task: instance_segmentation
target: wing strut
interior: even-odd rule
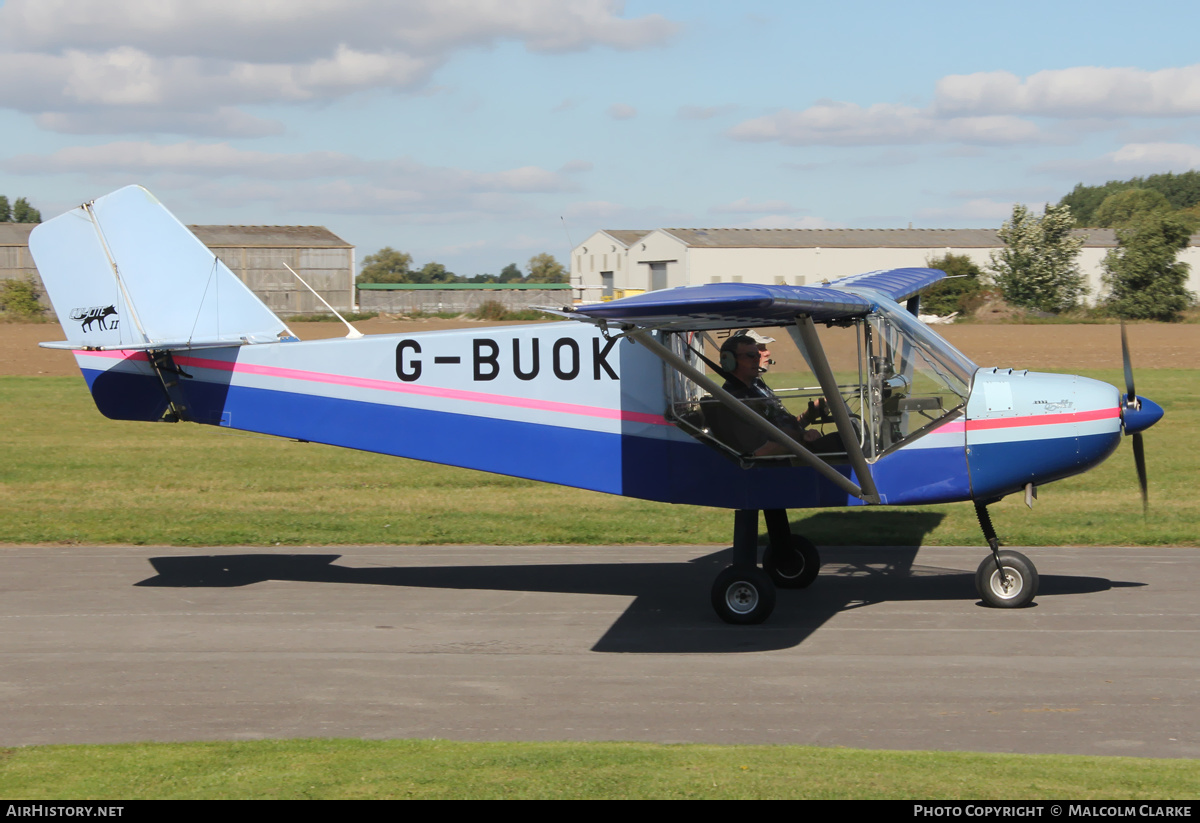
[[[863,499],[867,502],[879,503],[879,495],[857,436],[853,429],[848,410],[817,334],[812,318],[807,315],[799,315],[796,321],[796,328],[810,357],[810,361],[827,401],[851,465],[858,477],[865,493]]]
[[[742,419],[746,424],[757,428],[844,491],[868,503],[879,503],[873,484],[870,497],[856,484],[833,468],[784,432],[759,415],[683,359],[654,339],[649,329],[626,332],[630,338],[641,344],[666,363],[708,391],[725,407]]]

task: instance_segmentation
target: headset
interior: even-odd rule
[[[736,349],[747,343],[752,344],[757,348],[759,343],[744,333],[735,333],[723,342],[720,352],[720,366],[723,371],[731,374],[737,369],[737,356]],[[774,365],[775,361],[769,358],[767,365]],[[767,370],[760,366],[758,371],[762,373]]]
[[[720,352],[720,365],[722,370],[731,374],[737,369],[737,355],[736,350],[745,343],[754,343],[751,339],[744,335],[735,335],[730,337],[722,344]]]

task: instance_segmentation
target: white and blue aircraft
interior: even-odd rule
[[[984,603],[1004,609],[1028,605],[1037,593],[1038,573],[1027,556],[1001,548],[986,507],[1006,495],[1024,493],[1029,504],[1039,485],[1086,471],[1112,454],[1123,434],[1132,435],[1144,500],[1146,485],[1141,433],[1163,415],[1160,406],[1136,395],[1124,337],[1126,392],[1088,378],[980,367],[916,319],[920,291],[946,276],[938,270],[911,268],[874,272],[811,287],[723,283],[656,291],[593,305],[564,306],[560,312],[576,322],[301,342],[225,265],[145,189],[130,185],[36,227],[29,244],[67,340],[42,345],[73,350],[99,411],[111,419],[194,422],[429,461],[643,499],[734,509],[733,563],[718,575],[712,589],[712,606],[727,623],[758,623],[770,616],[778,588],[805,588],[816,578],[821,558],[810,541],[789,531],[787,508],[973,502],[991,552],[979,566],[975,584]],[[728,391],[729,367],[709,359],[719,338],[741,328],[775,328],[793,338],[816,383],[777,393],[784,403],[820,402],[818,420],[828,434],[816,442],[780,428]],[[775,444],[769,456],[748,455],[730,432],[741,427]],[[763,511],[770,541],[759,563],[758,514]]]

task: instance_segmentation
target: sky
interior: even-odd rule
[[[1200,7],[1193,2],[1011,1],[1007,3],[702,0],[2,0],[0,12],[0,195],[28,198],[46,219],[125,185],[143,184],[186,224],[324,225],[357,247],[359,260],[387,245],[464,275],[492,273],[546,251],[565,261],[571,247],[598,229],[650,229],[663,227],[998,228],[1017,202],[1039,207],[1084,184],[1200,168]]]

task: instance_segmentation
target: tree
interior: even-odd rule
[[[526,282],[535,283],[562,283],[567,282],[567,274],[563,266],[551,255],[547,253],[541,253],[531,258],[528,263],[529,275]]]
[[[10,204],[7,196],[0,195],[0,222],[12,222],[12,217]]]
[[[984,271],[967,256],[947,253],[941,257],[928,259],[926,263],[927,267],[940,270],[946,273],[948,278],[938,282],[921,294],[921,308],[923,312],[943,316],[958,312],[963,313],[973,310],[969,302],[984,290],[985,286],[982,277]]]
[[[46,309],[38,302],[41,292],[36,281],[33,276],[28,276],[22,279],[17,278],[0,280],[0,312],[11,317],[28,320],[40,318]]]
[[[32,207],[24,196],[16,200],[12,207],[12,221],[19,223],[41,223],[41,218],[40,211]]]
[[[1069,207],[1047,205],[1039,218],[1021,204],[1015,204],[1011,219],[1005,222],[998,234],[1006,248],[990,254],[993,281],[1010,304],[1040,311],[1060,312],[1074,307],[1086,290],[1083,276],[1075,262],[1085,239],[1072,233],[1073,221]]]
[[[1155,211],[1171,209],[1169,202],[1163,194],[1152,189],[1130,188],[1108,195],[1094,213],[1093,225],[1100,227],[1117,227],[1129,223],[1139,216]]]
[[[412,256],[389,247],[385,247],[373,255],[369,255],[363,258],[363,269],[355,281],[361,283],[405,283],[412,282]]]
[[[1097,226],[1095,212],[1108,196],[1130,189],[1153,190],[1163,195],[1173,210],[1187,209],[1200,203],[1200,171],[1193,170],[1179,174],[1168,173],[1152,175],[1145,178],[1135,177],[1125,181],[1109,181],[1099,186],[1085,186],[1081,183],[1059,201],[1059,205],[1069,206],[1079,226]]]
[[[1177,260],[1178,253],[1188,245],[1194,224],[1183,216],[1163,208],[1136,217],[1116,229],[1118,247],[1107,254],[1103,262],[1103,281],[1111,291],[1105,303],[1120,317],[1134,319],[1177,320],[1180,314],[1195,298],[1185,287],[1190,266]]]
[[[498,282],[503,283],[520,282],[524,280],[524,277],[516,263],[510,263],[503,268],[499,276]]]
[[[459,278],[452,272],[447,271],[446,267],[442,264],[435,262],[430,262],[424,265],[419,272],[413,273],[411,282],[418,283],[427,283],[431,284],[442,283],[451,283],[458,282]]]

